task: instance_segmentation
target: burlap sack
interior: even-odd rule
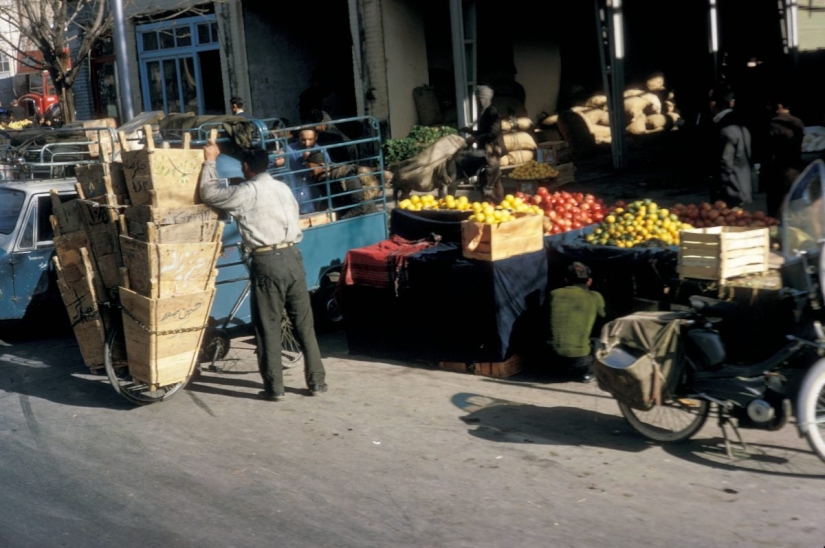
[[[528,161],[534,159],[534,150],[515,150],[510,152],[505,156],[501,159],[508,158],[508,162],[509,163],[505,164],[502,161],[502,165],[519,165]]]
[[[504,144],[507,151],[534,150],[538,147],[534,139],[528,132],[521,132],[511,133],[503,135]]]
[[[532,120],[526,117],[521,117],[516,119],[515,124],[509,119],[503,120],[501,121],[502,131],[504,132],[517,131],[529,131],[532,127]]]
[[[665,115],[661,114],[651,114],[646,117],[646,129],[651,130],[656,130],[663,129],[668,123],[668,119]]]

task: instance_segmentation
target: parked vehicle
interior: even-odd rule
[[[103,134],[106,139],[117,139],[112,128],[87,128],[83,130],[27,130],[6,132],[7,143],[0,146],[0,320],[20,320],[35,306],[61,302],[56,288],[50,260],[54,253],[53,234],[50,219],[52,212],[51,190],[55,188],[64,202],[77,197],[74,173],[75,166],[113,160],[104,153],[95,155],[90,152],[90,144],[99,143]]]
[[[799,319],[785,346],[759,363],[742,365],[726,363],[727,351],[725,342],[714,326],[734,312],[731,303],[698,296],[691,298],[689,310],[673,312],[669,317],[680,322],[680,338],[684,352],[683,366],[674,380],[675,387],[671,390],[666,379],[660,403],[645,410],[620,400],[620,410],[631,426],[644,436],[659,442],[676,442],[688,439],[701,429],[710,413],[714,410],[724,435],[728,456],[733,454],[725,426],[731,426],[743,444],[738,428],[780,429],[793,416],[801,436],[806,436],[815,453],[825,461],[825,335],[822,330],[825,278],[825,166],[821,160],[810,165],[795,183],[785,202],[782,227],[785,261],[781,268],[784,296],[793,302]],[[622,369],[644,353],[624,339],[611,348],[605,348],[596,354],[602,365]]]

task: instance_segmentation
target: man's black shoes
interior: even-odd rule
[[[266,391],[260,391],[258,395],[262,399],[268,401],[276,402],[281,401],[285,398],[283,393],[274,394],[276,393],[270,393]]]
[[[319,395],[328,391],[328,384],[314,384],[310,386],[310,393],[313,397]]]

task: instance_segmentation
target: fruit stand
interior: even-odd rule
[[[516,191],[499,204],[471,202],[466,198],[415,196],[401,202],[390,217],[390,232],[400,250],[409,245],[409,253],[394,251],[395,259],[374,250],[351,250],[343,270],[359,271],[358,254],[375,252],[369,271],[380,278],[383,288],[362,283],[357,274],[341,277],[336,295],[347,322],[347,334],[351,352],[436,361],[449,370],[459,364],[500,377],[517,372],[527,359],[540,351],[547,332],[545,300],[549,291],[563,285],[566,266],[576,260],[591,266],[595,288],[605,296],[610,318],[645,309],[668,309],[677,297],[735,287],[740,275],[767,270],[768,231],[779,222],[762,214],[716,204],[677,205],[669,210],[648,199],[608,205],[594,195],[537,187],[534,194]],[[479,242],[499,236],[500,255],[495,252],[496,241],[477,254]]]

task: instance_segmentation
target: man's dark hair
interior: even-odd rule
[[[269,156],[266,150],[255,148],[246,151],[243,156],[243,162],[247,164],[250,171],[256,174],[266,171],[269,165]]]
[[[568,282],[584,284],[587,280],[591,278],[591,270],[584,264],[577,261],[568,266],[567,273]]]
[[[317,137],[318,132],[317,131],[314,127],[306,127],[298,130],[297,131],[297,136],[300,136],[301,133],[305,131],[310,131]]]
[[[307,117],[307,123],[313,123],[317,124],[324,121],[324,116],[323,112],[317,109],[312,109],[309,113]]]
[[[230,99],[230,104],[242,109],[244,105],[243,99],[241,97],[235,96]]]
[[[305,159],[305,163],[320,164],[325,164],[326,160],[322,151],[316,151],[309,154]]]

